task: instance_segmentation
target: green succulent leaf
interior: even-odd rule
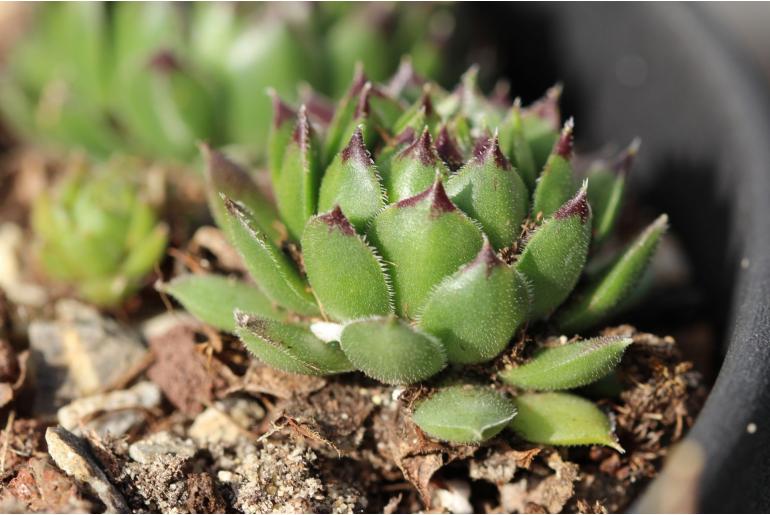
[[[164,224],[159,224],[154,227],[149,228],[144,237],[129,247],[119,268],[119,273],[124,276],[130,281],[133,282],[144,277],[163,256],[168,242],[168,227]]]
[[[496,135],[483,149],[481,153],[475,156],[458,172],[451,177],[447,183],[447,192],[454,203],[468,215],[480,223],[484,231],[496,249],[511,246],[521,233],[521,224],[527,213],[529,208],[527,187],[502,153]]]
[[[302,106],[299,111],[297,124],[293,132],[291,141],[286,149],[278,182],[274,185],[275,189],[278,210],[290,233],[296,240],[300,237],[307,221],[316,211],[321,173],[317,146],[312,129],[308,120],[306,108]]]
[[[529,393],[517,396],[515,400],[517,413],[509,427],[527,441],[538,444],[571,446],[580,445],[602,445],[610,447],[620,452],[625,452],[615,438],[609,418],[593,403],[576,395],[562,392],[549,392],[545,393]]]
[[[380,252],[387,266],[392,281],[396,310],[399,315],[412,318],[417,314],[434,286],[445,277],[453,273],[463,264],[474,258],[482,246],[482,234],[473,222],[460,212],[447,196],[441,181],[437,179],[435,183],[420,194],[391,205],[377,215],[369,228],[370,241]]]
[[[352,225],[359,230],[363,230],[368,222],[384,207],[384,194],[381,187],[377,170],[364,143],[362,128],[357,127],[347,146],[337,156],[327,169],[321,183],[318,208],[320,212],[326,212],[338,205]]]
[[[309,281],[324,312],[337,320],[348,320],[375,315],[386,315],[392,311],[389,289],[384,271],[384,267],[374,252],[355,231],[338,206],[331,212],[312,218],[308,223],[302,238],[302,243],[304,262]]]
[[[278,214],[274,206],[259,189],[255,182],[245,170],[230,160],[219,151],[204,144],[200,147],[205,161],[205,172],[208,204],[215,221],[231,242],[233,237],[233,229],[230,225],[231,219],[227,214],[222,195],[241,203],[249,209],[266,235],[273,241],[278,241],[279,235],[277,223]]]
[[[557,347],[542,349],[530,362],[502,371],[500,376],[504,382],[517,387],[530,390],[563,390],[575,388],[589,384],[600,379],[614,369],[619,363],[626,348],[634,341],[630,338],[618,337],[600,337],[568,344]]]
[[[450,442],[471,444],[482,442],[497,435],[515,418],[516,410],[514,403],[505,395],[490,388],[463,385],[442,388],[427,399],[419,402],[413,413],[413,420],[425,433],[437,439]]]
[[[625,188],[626,178],[639,146],[639,140],[635,140],[621,155],[611,170],[604,166],[595,167],[589,173],[588,198],[593,211],[593,245],[599,245],[612,234],[621,211],[623,196]]]
[[[573,140],[573,127],[572,118],[566,123],[558,141],[554,146],[553,151],[549,157],[535,188],[533,202],[533,214],[548,217],[554,213],[569,199],[574,195],[577,188],[570,160],[572,156]]]
[[[549,89],[544,97],[539,100],[522,112],[522,122],[525,138],[531,150],[535,165],[535,170],[542,170],[553,148],[559,137],[560,118],[559,103],[562,87],[558,85]]]
[[[340,343],[343,351],[354,367],[369,376],[387,384],[410,384],[427,379],[442,370],[446,365],[445,351],[438,339],[412,327],[394,316],[389,316],[354,321],[345,326],[342,332]]]
[[[323,163],[329,163],[340,152],[344,145],[344,141],[351,132],[347,132],[352,125],[354,120],[360,95],[368,81],[363,71],[363,66],[357,65],[355,69],[353,80],[347,92],[340,101],[337,107],[333,118],[328,128],[323,150]]]
[[[581,331],[594,325],[615,312],[634,291],[642,279],[661,238],[668,226],[668,217],[664,214],[654,221],[615,261],[608,269],[574,294],[573,300],[556,315],[557,324],[565,331],[572,332]]]
[[[522,276],[498,258],[489,242],[485,241],[484,245],[475,259],[451,276],[445,279],[433,290],[424,307],[419,318],[419,327],[438,338],[443,343],[450,363],[479,363],[493,359],[505,348],[515,332],[527,316],[529,304],[527,287]]]
[[[297,115],[294,110],[282,101],[275,90],[271,89],[267,91],[272,98],[273,106],[273,117],[268,138],[268,165],[270,172],[272,184],[278,184],[283,164],[286,149],[291,141],[294,130]]]
[[[524,275],[531,285],[533,298],[530,314],[531,319],[536,320],[547,316],[566,299],[577,283],[585,264],[591,233],[591,211],[587,199],[585,183],[580,191],[549,218],[532,234],[514,267]]]
[[[426,85],[420,98],[405,111],[393,125],[391,131],[394,134],[400,134],[404,131],[410,128],[416,132],[422,129],[422,127],[428,127],[429,131],[435,134],[435,130],[440,120],[438,115],[435,110],[431,97],[431,91],[430,86]]]
[[[340,349],[336,342],[327,343],[320,340],[305,326],[280,322],[245,313],[237,309],[235,316],[237,326],[236,333],[251,352],[260,360],[272,367],[290,373],[305,375],[328,375],[348,372],[353,369],[350,363]]]
[[[319,311],[307,286],[292,263],[288,259],[268,238],[251,212],[243,205],[224,196],[224,204],[231,219],[228,223],[232,228],[233,244],[242,257],[249,272],[262,291],[275,302],[281,306],[303,315],[318,315]]]
[[[534,191],[539,170],[536,166],[532,151],[524,133],[520,104],[520,100],[518,98],[512,108],[508,116],[503,122],[500,129],[500,145],[506,155],[510,156],[512,163],[529,190]]]
[[[392,159],[388,172],[384,177],[384,182],[391,202],[397,202],[413,196],[424,191],[432,185],[438,172],[443,180],[448,177],[449,171],[437,154],[427,125],[423,131],[421,136]]]
[[[175,277],[171,282],[155,285],[159,290],[171,295],[177,300],[193,315],[204,322],[224,331],[234,332],[236,328],[234,313],[236,309],[257,315],[263,318],[280,321],[286,318],[287,314],[277,307],[273,301],[257,288],[242,281],[218,275],[196,275],[190,274]]]

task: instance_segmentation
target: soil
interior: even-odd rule
[[[561,448],[528,444],[507,431],[481,446],[452,445],[431,440],[410,421],[409,412],[414,401],[430,392],[429,387],[403,388],[383,386],[356,373],[332,378],[299,377],[270,369],[253,360],[233,337],[219,333],[183,315],[151,287],[152,277],[137,298],[122,309],[104,315],[136,329],[153,316],[152,329],[142,330],[149,354],[94,395],[127,389],[141,382],[152,382],[162,393],[162,403],[143,408],[142,418],[120,437],[104,436],[92,423],[105,414],[96,412],[69,431],[57,429],[77,443],[68,453],[52,455],[47,440],[58,419],[37,414],[27,400],[39,387],[29,381],[27,328],[32,320],[51,317],[50,304],[65,291],[51,288],[46,306],[24,306],[0,295],[0,405],[4,427],[0,436],[0,510],[45,512],[102,511],[116,498],[133,512],[308,512],[331,513],[376,512],[601,513],[623,511],[660,469],[666,455],[692,424],[708,392],[705,381],[672,338],[647,334],[627,325],[608,328],[602,334],[628,335],[634,339],[617,372],[620,393],[585,389],[612,418],[624,454],[600,446]],[[184,268],[199,272],[221,270],[239,274],[243,266],[213,227],[196,231],[184,216],[170,217],[174,237],[170,256],[156,273],[167,278]],[[17,222],[23,231],[31,188],[43,187],[50,175],[49,166],[22,167],[17,157],[2,173],[9,178],[0,191],[0,220]],[[524,349],[567,341],[520,336],[500,360],[472,373],[492,378],[497,367],[525,359]],[[109,500],[96,478],[64,472],[72,458],[105,478],[112,496]],[[178,213],[201,213],[197,188],[184,186],[172,190],[194,192],[184,198],[198,207],[180,209]],[[20,272],[25,281],[45,285],[33,265]],[[670,327],[671,334],[697,334],[701,327]],[[21,179],[26,175],[42,174],[36,180]]]

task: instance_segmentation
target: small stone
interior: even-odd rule
[[[227,445],[234,444],[240,439],[249,437],[249,428],[264,417],[265,411],[257,402],[239,398],[232,398],[217,402],[197,416],[187,434],[202,445],[208,445],[216,443]]]
[[[144,439],[133,443],[129,448],[129,456],[135,461],[142,464],[149,464],[157,460],[160,456],[169,455],[186,459],[193,457],[196,451],[195,447],[190,440],[186,441],[166,431],[155,433]]]
[[[52,427],[47,429],[45,438],[50,455],[59,468],[80,483],[89,487],[105,505],[108,512],[115,513],[126,513],[129,509],[123,497],[108,480],[104,473],[93,459],[85,442],[62,427]]]
[[[33,321],[29,330],[31,368],[35,371],[35,379],[37,386],[37,395],[35,402],[35,412],[44,415],[53,415],[57,409],[75,398],[96,393],[112,384],[144,358],[146,351],[137,334],[125,328],[113,320],[101,316],[96,309],[70,299],[63,299],[56,304],[57,319],[53,321]]]
[[[57,414],[59,423],[67,430],[77,433],[81,422],[87,427],[93,430],[101,437],[105,437],[109,434],[114,437],[121,436],[137,425],[147,420],[146,411],[158,407],[161,401],[161,392],[157,385],[148,381],[144,381],[137,384],[130,389],[111,392],[78,399],[59,409]]]

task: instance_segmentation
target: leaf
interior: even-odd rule
[[[377,171],[369,153],[364,144],[362,128],[358,126],[348,144],[335,158],[326,171],[321,183],[318,208],[319,212],[326,212],[338,205],[351,224],[359,230],[363,230],[368,222],[384,207],[384,197]]]
[[[440,160],[434,147],[428,127],[425,126],[421,136],[409,146],[395,156],[390,163],[388,173],[384,175],[384,182],[390,201],[396,202],[416,195],[432,185],[438,171],[443,179],[448,177],[449,172],[444,163]]]
[[[566,123],[558,140],[539,178],[534,192],[533,203],[533,214],[549,217],[575,194],[576,188],[574,175],[570,161],[573,149],[573,123],[571,118]]]
[[[446,366],[445,350],[437,339],[414,328],[394,316],[366,319],[352,322],[343,329],[340,342],[343,351],[355,368],[378,381],[390,384],[411,384],[428,378],[436,374]]]
[[[518,98],[512,108],[508,116],[503,122],[500,127],[500,145],[506,155],[510,156],[512,164],[530,191],[534,190],[539,171],[535,164],[533,154],[525,135],[521,115],[520,101]]]
[[[435,145],[438,155],[444,162],[451,172],[455,172],[463,167],[464,160],[460,146],[450,133],[446,124],[443,124],[439,130]]]
[[[620,214],[625,186],[626,178],[639,147],[639,140],[637,139],[621,154],[611,169],[605,166],[594,167],[588,174],[589,181],[588,198],[594,214],[593,227],[593,245],[599,245],[611,235]]]
[[[310,316],[319,314],[318,309],[305,283],[294,266],[280,250],[268,239],[250,211],[244,206],[224,197],[224,204],[228,211],[228,216],[232,218],[231,224],[233,237],[233,243],[239,253],[243,258],[248,271],[266,295],[279,305],[300,314]]]
[[[294,130],[294,121],[297,115],[293,109],[283,102],[275,90],[269,88],[268,93],[272,97],[273,111],[273,116],[268,137],[268,167],[270,171],[272,184],[277,184],[279,181],[285,155],[286,149],[291,141]]]
[[[131,282],[141,279],[151,271],[156,263],[160,261],[164,254],[168,240],[168,227],[164,222],[157,225],[139,241],[132,246],[128,248],[126,253],[120,266],[119,273],[125,277]]]
[[[530,390],[566,390],[586,385],[598,380],[610,372],[618,365],[625,350],[632,342],[632,338],[616,337],[600,337],[551,348],[541,349],[530,362],[502,371],[500,376],[504,382],[517,387]]]
[[[521,231],[521,223],[529,210],[528,190],[521,178],[502,153],[496,136],[489,141],[480,154],[475,155],[468,163],[447,181],[447,192],[453,202],[469,216],[480,223],[484,231],[496,249],[508,247],[517,239]]]
[[[520,395],[514,400],[518,412],[509,427],[527,441],[538,444],[572,446],[577,445],[602,445],[610,447],[622,453],[624,451],[615,438],[609,418],[593,403],[576,395],[559,392],[550,392],[546,393],[529,393]]]
[[[424,127],[428,127],[429,131],[434,134],[440,119],[434,108],[431,96],[430,86],[426,84],[420,98],[408,108],[390,128],[390,132],[394,134],[400,134],[409,128],[419,131]]]
[[[580,191],[532,234],[514,267],[524,275],[531,285],[533,297],[529,319],[536,320],[546,317],[567,298],[579,279],[585,263],[590,241],[591,211],[586,196],[585,184]]]
[[[170,283],[158,284],[156,288],[171,295],[183,305],[186,310],[202,321],[224,331],[234,332],[236,328],[234,313],[236,309],[268,319],[283,320],[287,314],[281,310],[262,292],[256,287],[239,280],[218,275],[196,275],[190,274],[175,277]]]
[[[329,163],[340,152],[349,133],[346,133],[354,118],[360,93],[368,82],[362,67],[357,65],[354,71],[352,82],[347,92],[342,98],[338,104],[333,118],[327,130],[325,142],[323,149],[323,163]]]
[[[542,170],[559,136],[559,128],[561,124],[559,105],[562,88],[560,84],[548,89],[545,96],[522,111],[522,125],[525,138],[532,153],[536,172]]]
[[[515,418],[516,410],[514,404],[507,396],[490,388],[465,386],[451,386],[440,390],[417,404],[413,414],[413,420],[425,433],[440,440],[458,443],[480,443],[498,434]]]
[[[352,367],[336,342],[326,343],[318,339],[304,326],[279,322],[236,311],[235,316],[237,326],[236,333],[248,349],[260,360],[272,367],[286,372],[307,375],[328,375],[351,371]]]
[[[338,320],[348,320],[374,315],[385,315],[392,312],[389,289],[382,265],[372,249],[359,237],[338,206],[329,213],[312,218],[306,227],[302,239],[302,245],[305,268],[310,282],[324,312]]]
[[[432,292],[419,316],[419,327],[440,339],[445,348],[450,363],[478,363],[493,359],[504,349],[517,329],[527,316],[529,303],[526,285],[522,276],[498,258],[489,242],[485,241],[484,246],[474,260],[440,283]]]
[[[205,163],[206,192],[210,210],[217,224],[231,241],[233,237],[229,218],[222,197],[223,193],[226,197],[243,204],[248,208],[271,241],[278,241],[279,235],[276,224],[278,214],[274,206],[259,189],[248,173],[242,168],[230,160],[218,150],[212,148],[206,144],[200,146]]]
[[[482,245],[482,234],[472,221],[459,211],[447,196],[439,178],[433,185],[420,194],[389,206],[376,216],[369,228],[369,239],[381,255],[388,268],[388,274],[392,281],[396,310],[401,316],[412,317],[417,314],[434,286],[445,277],[453,273],[462,265],[475,257]]]
[[[285,152],[284,159],[278,182],[274,184],[278,210],[291,235],[296,239],[300,237],[307,221],[316,211],[318,191],[321,173],[317,145],[314,139],[314,135],[308,119],[306,110],[303,105],[299,110],[297,124]]]
[[[573,295],[573,300],[556,315],[557,324],[565,331],[570,332],[581,331],[594,325],[615,312],[632,294],[639,284],[660,241],[668,226],[668,217],[664,214],[657,219],[634,241],[604,273],[587,284]]]

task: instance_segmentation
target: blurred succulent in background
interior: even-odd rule
[[[531,442],[561,445],[602,444],[618,448],[608,417],[595,404],[567,391],[586,385],[613,371],[631,338],[599,337],[536,350],[530,361],[504,366],[507,348],[519,329],[533,327],[546,335],[550,327],[571,334],[587,331],[616,312],[637,285],[667,224],[664,214],[634,241],[590,277],[583,273],[588,259],[611,231],[618,216],[624,178],[637,144],[622,153],[613,173],[600,182],[580,181],[572,167],[573,121],[560,128],[557,88],[529,107],[482,96],[476,83],[476,69],[469,70],[452,93],[421,80],[406,63],[387,87],[370,82],[360,70],[327,124],[303,104],[297,111],[276,97],[270,145],[270,171],[276,204],[269,203],[247,173],[217,151],[206,147],[210,204],[216,220],[241,255],[254,284],[210,275],[186,275],[160,286],[205,322],[236,334],[258,358],[272,367],[298,374],[325,375],[356,370],[387,384],[404,385],[425,382],[437,390],[413,406],[413,419],[428,435],[453,442],[479,442],[509,426]]]
[[[439,44],[452,28],[452,19],[446,7],[422,6],[420,15],[411,7],[409,17],[400,7],[388,4],[349,5],[344,3],[241,6],[229,3],[205,2],[188,5],[165,3],[70,3],[40,5],[32,32],[14,48],[0,79],[0,107],[3,116],[20,135],[34,142],[82,149],[101,157],[120,151],[149,157],[185,160],[194,155],[196,140],[240,145],[250,158],[262,152],[269,127],[270,100],[264,90],[269,86],[295,99],[299,82],[308,81],[320,91],[334,93],[351,75],[354,63],[360,60],[375,78],[382,79],[394,70],[402,53],[413,52],[416,67],[429,74],[437,71]],[[325,98],[316,95],[310,102],[325,109]]]
[[[159,222],[147,194],[136,182],[137,164],[127,160],[114,160],[96,170],[83,165],[74,169],[51,190],[45,192],[35,200],[32,213],[32,226],[38,239],[40,263],[47,275],[68,285],[81,297],[98,305],[108,307],[116,305],[139,288],[145,278],[162,256],[167,244],[168,230],[165,224]]]

